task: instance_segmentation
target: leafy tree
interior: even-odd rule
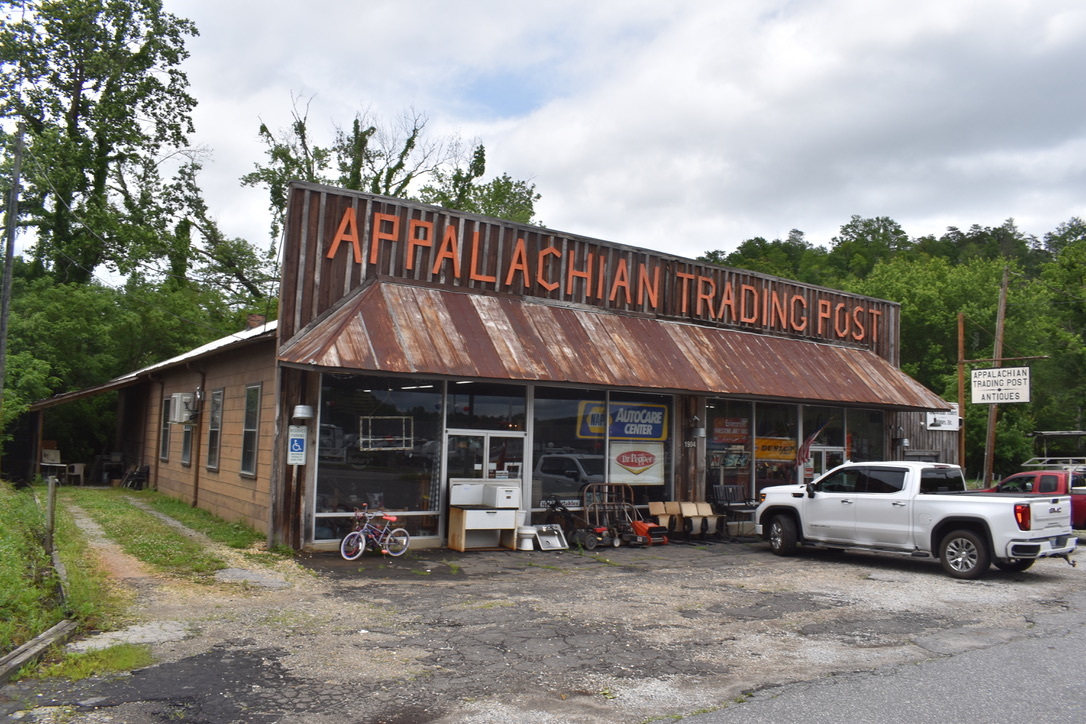
[[[452,170],[436,169],[431,175],[434,182],[422,188],[419,197],[422,202],[453,209],[486,215],[526,224],[533,223],[535,203],[540,197],[532,183],[512,179],[507,173],[480,185],[475,182],[485,174],[485,148],[479,144],[473,152],[471,161],[465,170],[457,166]]]
[[[990,260],[1005,259],[1015,260],[1026,273],[1033,275],[1038,271],[1040,264],[1047,260],[1047,256],[1036,238],[1022,233],[1015,224],[1013,219],[1009,219],[998,227],[985,227],[974,225],[964,232],[956,227],[949,227],[943,238],[943,242],[953,248],[954,260],[962,262],[977,258]]]
[[[187,147],[195,104],[180,64],[189,56],[184,42],[198,33],[192,22],[163,11],[163,0],[13,0],[3,3],[4,16],[0,23],[0,114],[26,129],[25,189],[20,199],[21,223],[34,231],[34,263],[62,283],[88,284],[99,269],[160,279],[170,274],[177,280],[226,285],[231,293],[260,297],[269,295],[269,255],[256,253],[243,240],[225,240],[210,218],[196,181],[203,154]]]
[[[292,98],[292,121],[288,129],[275,134],[266,124],[260,124],[259,135],[266,145],[267,163],[255,164],[255,170],[240,178],[243,185],[268,187],[272,238],[279,238],[285,218],[288,186],[292,180],[326,184],[383,195],[405,197],[408,188],[457,156],[460,144],[455,140],[434,140],[425,136],[426,116],[412,111],[404,113],[394,125],[381,125],[367,113],[356,115],[349,130],[336,128],[333,142],[328,146],[317,145],[312,139],[308,117],[308,104],[299,108],[299,98]]]
[[[10,426],[29,409],[29,405],[35,401],[49,396],[60,382],[51,372],[48,362],[35,358],[30,352],[12,352],[6,356],[5,381],[2,412],[0,422],[0,442],[5,443],[10,439]]]
[[[331,145],[319,145],[313,141],[308,118],[308,102],[303,108],[296,97],[292,101],[292,119],[289,129],[276,133],[261,123],[259,134],[266,147],[267,160],[240,179],[244,185],[268,188],[272,238],[279,238],[284,223],[289,182],[299,180],[394,197],[410,198],[412,189],[419,187],[420,200],[456,210],[474,212],[526,223],[534,216],[534,202],[540,198],[533,185],[504,175],[484,184],[477,183],[485,172],[485,148],[477,144],[464,167],[462,145],[457,138],[435,139],[426,135],[427,117],[414,111],[405,112],[393,124],[382,124],[368,113],[356,115],[348,131],[337,127]]]
[[[4,116],[20,119],[29,131],[27,177],[29,188],[22,203],[38,233],[37,261],[53,266],[57,279],[85,284],[99,265],[124,257],[130,245],[146,243],[146,219],[138,219],[141,197],[147,188],[159,186],[157,165],[166,150],[183,147],[192,128],[191,112],[195,104],[179,66],[187,56],[183,39],[196,33],[192,23],[164,12],[157,1],[107,2],[103,0],[16,0],[6,3],[7,16],[0,30],[0,58],[4,70],[0,88]]]
[[[1053,231],[1045,234],[1043,242],[1044,249],[1051,254],[1057,255],[1069,245],[1086,240],[1086,222],[1078,217],[1073,217],[1067,221],[1062,223]]]
[[[951,263],[957,263],[959,256],[958,249],[955,243],[945,235],[937,237],[933,235],[927,235],[914,240],[911,253],[915,255],[921,255],[933,258],[941,258]]]
[[[842,226],[838,235],[831,240],[831,247],[827,261],[829,267],[835,271],[841,280],[849,277],[864,278],[871,272],[877,262],[887,260],[910,247],[910,241],[905,231],[894,221],[887,217],[865,218],[854,215],[849,222]]]
[[[708,252],[698,259],[720,265],[764,273],[804,282],[819,284],[824,282],[826,251],[807,241],[802,230],[792,229],[785,240],[768,241],[761,237],[754,237],[743,242],[732,252],[727,254],[717,251]]]
[[[59,283],[49,275],[31,273],[31,265],[16,259],[9,333],[9,354],[5,380],[4,403],[4,429],[35,400],[89,387],[178,354],[242,328],[246,310],[233,308],[220,297],[194,285],[162,286],[131,277],[120,290],[94,282],[86,284]],[[45,417],[45,437],[57,441],[63,449],[87,458],[106,449],[115,411],[110,400],[95,398],[54,408]]]
[[[1046,243],[1057,252],[1052,261],[1043,265],[1037,284],[1041,285],[1051,294],[1051,303],[1042,310],[1036,310],[1036,316],[1054,320],[1057,328],[1050,336],[1047,349],[1052,361],[1036,366],[1040,373],[1034,387],[1042,391],[1041,402],[1047,402],[1041,429],[1056,430],[1082,430],[1086,422],[1086,293],[1086,240],[1070,224],[1061,226],[1055,233],[1063,237],[1058,242],[1050,235],[1046,237]]]

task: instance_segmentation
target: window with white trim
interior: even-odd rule
[[[170,425],[171,397],[166,397],[163,401],[161,418],[160,441],[160,460],[167,461],[169,458],[170,436]]]
[[[182,428],[182,448],[180,461],[182,465],[188,466],[191,465],[192,444],[193,432],[193,426],[185,424]]]
[[[241,460],[241,473],[247,475],[256,475],[256,470],[258,439],[259,410],[261,398],[261,384],[255,384],[246,387]]]
[[[220,389],[211,392],[208,425],[207,459],[206,466],[208,470],[218,470],[221,441],[222,414],[224,391]]]

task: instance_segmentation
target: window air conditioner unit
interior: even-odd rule
[[[171,402],[170,409],[169,422],[176,424],[187,424],[191,422],[195,415],[196,411],[194,405],[194,395],[191,393],[173,393],[170,398]]]

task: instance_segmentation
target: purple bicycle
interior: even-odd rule
[[[393,556],[400,556],[408,549],[411,537],[403,527],[391,528],[391,524],[397,521],[397,517],[384,514],[370,513],[364,504],[362,509],[355,509],[355,528],[343,538],[340,545],[341,556],[347,560],[355,560],[367,549]],[[378,517],[385,522],[381,527],[373,523],[373,519]]]

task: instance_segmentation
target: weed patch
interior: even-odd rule
[[[0,651],[6,652],[22,644],[63,619],[58,583],[52,571],[50,560],[43,547],[46,527],[45,517],[37,505],[30,489],[16,490],[6,483],[0,485]]]
[[[147,666],[154,662],[149,645],[144,644],[119,644],[107,648],[81,653],[70,653],[55,661],[47,662],[28,674],[28,678],[44,678],[57,677],[75,680],[101,675],[126,671]]]

